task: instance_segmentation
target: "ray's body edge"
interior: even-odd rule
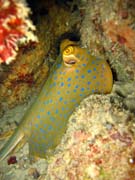
[[[95,59],[95,57],[89,55],[85,49],[80,48],[79,53],[81,54],[77,54],[82,61],[77,67],[71,68],[65,67],[63,62],[60,56],[56,61],[51,70],[48,79],[42,89],[35,103],[31,107],[29,111],[28,111],[19,127],[11,138],[12,139],[17,141],[19,136],[25,137],[29,144],[30,154],[33,156],[37,156],[45,158],[46,155],[49,149],[54,149],[60,142],[61,138],[64,133],[66,129],[67,123],[69,117],[72,113],[74,109],[81,101],[83,99],[89,95],[95,93],[110,93],[112,86],[112,74],[108,64],[103,60]],[[1,160],[4,153],[10,150],[13,142],[9,140],[6,145],[6,149],[2,148],[2,151],[0,151]],[[105,74],[104,72],[107,68],[107,72]],[[103,87],[108,86],[106,89]],[[109,75],[110,79],[107,77]],[[105,84],[109,83],[109,85]]]
[[[20,126],[16,128],[14,132],[4,145],[0,150],[0,161],[1,161],[7,157],[15,148],[22,139],[24,139],[24,143],[28,141],[31,133],[31,121],[29,121],[30,114],[35,103],[33,103],[30,108],[29,108],[21,119],[21,121],[19,125]],[[50,76],[49,76],[42,88],[41,91],[37,97],[35,101],[39,98],[41,93],[42,93],[43,89],[47,89],[48,90],[47,88],[50,80],[51,79]],[[52,67],[50,71],[50,73],[53,73],[55,71],[57,64],[59,64],[61,61],[61,56],[59,56],[56,61]],[[47,90],[46,93],[47,95]]]

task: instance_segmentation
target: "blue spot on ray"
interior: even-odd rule
[[[58,63],[57,68],[60,68],[61,66],[61,64],[59,64]]]
[[[60,94],[60,91],[58,91],[57,94]]]
[[[45,132],[44,129],[40,128],[40,132],[44,133]]]
[[[89,81],[86,83],[89,85],[92,83]]]
[[[92,64],[95,64],[95,60],[94,61],[93,59]]]
[[[71,102],[75,102],[77,100],[73,99],[72,98]]]
[[[76,102],[75,107],[78,107],[79,104],[77,103]]]
[[[64,114],[64,118],[67,118],[67,114]]]
[[[51,98],[49,101],[51,104],[53,102]]]
[[[64,116],[62,115],[64,114],[60,114],[60,117]]]
[[[38,128],[38,124],[35,124],[35,127]]]
[[[53,86],[53,84],[49,84],[51,85],[48,87],[52,88]]]
[[[93,76],[93,79],[96,79],[96,76]]]
[[[53,86],[56,86],[56,82],[55,83],[54,81]]]
[[[71,81],[71,78],[68,78],[67,80],[68,82]]]
[[[87,53],[90,54],[90,51],[88,49]]]
[[[82,74],[81,78],[85,78],[84,74],[83,76]]]
[[[72,86],[70,85],[72,84],[68,84],[68,87]]]
[[[58,109],[57,110],[56,108],[55,113],[58,114]]]
[[[51,114],[49,110],[47,113],[49,116]]]
[[[75,88],[78,88],[80,86],[76,85]]]
[[[64,85],[63,81],[60,85],[60,86],[64,86]]]
[[[91,70],[90,69],[86,72],[91,73]]]
[[[78,71],[80,70],[76,69],[76,73],[80,72]]]
[[[81,91],[84,91],[86,89],[82,88],[81,87]]]
[[[60,103],[63,99],[63,97],[60,97],[59,99]]]
[[[51,124],[48,128],[48,130],[51,130],[52,128]]]
[[[40,115],[37,115],[37,118],[40,119]]]
[[[86,65],[87,64],[83,64],[81,65],[85,67]]]
[[[53,121],[56,119],[54,117],[50,117],[50,120]]]

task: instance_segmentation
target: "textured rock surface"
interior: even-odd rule
[[[134,142],[135,133],[134,129],[135,123],[134,124],[135,117],[128,112],[122,109],[120,104],[117,103],[113,104],[110,102],[114,95],[103,96],[99,95],[93,96],[93,95],[83,101],[80,106],[75,113],[70,119],[69,127],[67,133],[63,139],[62,143],[59,147],[59,153],[54,156],[50,165],[49,163],[46,179],[70,179],[79,180],[83,179],[98,180],[102,179],[105,180],[118,180],[133,179],[135,178],[134,169],[135,169],[134,162],[134,156],[135,140]]]
[[[93,1],[89,0],[88,3],[84,20],[81,27],[81,39],[83,46],[87,46],[91,49],[93,54],[103,56],[110,62],[112,69],[114,73],[114,79],[116,83],[114,90],[123,100],[123,104],[125,107],[135,113],[134,103],[135,105],[135,96],[134,92],[135,84],[135,40],[134,19],[135,15],[134,11],[135,7],[135,3],[133,0],[129,1],[124,0],[124,1],[117,0],[115,1],[109,1],[107,2],[103,0],[99,0]],[[123,97],[122,93],[125,92]]]

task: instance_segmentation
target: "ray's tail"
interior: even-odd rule
[[[8,156],[10,152],[11,154],[11,152],[19,143],[24,137],[24,134],[20,128],[17,128],[13,134],[6,143],[0,151],[0,161],[1,161],[6,158],[7,154]]]

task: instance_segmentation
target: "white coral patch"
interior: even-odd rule
[[[5,9],[9,7],[10,5],[10,1],[8,0],[3,0],[2,4],[2,8]]]
[[[10,64],[16,57],[17,56],[17,52],[16,51],[12,51],[12,56],[8,57],[6,60],[6,64]]]

